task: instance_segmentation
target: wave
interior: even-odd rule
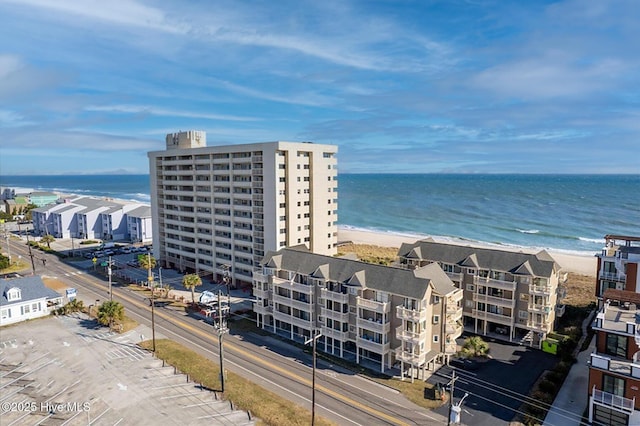
[[[528,230],[516,229],[518,232],[526,234],[538,234],[540,231],[536,229]]]
[[[578,237],[577,239],[584,242],[595,243],[603,245],[605,244],[605,240],[601,238],[602,239],[598,239],[583,237]]]

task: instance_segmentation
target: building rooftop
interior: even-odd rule
[[[423,299],[429,285],[437,293],[444,296],[458,290],[437,263],[413,270],[366,263],[360,261],[317,254],[309,252],[305,246],[295,246],[268,253],[263,260],[263,265],[267,267],[288,270],[305,275],[320,276],[329,281],[344,283],[348,285],[361,285],[369,289],[378,290],[416,299]]]
[[[0,279],[0,306],[5,306],[22,303],[32,300],[36,300],[45,297],[48,299],[55,299],[63,297],[53,290],[46,287],[40,276],[32,276],[12,279],[8,280],[4,279]],[[18,288],[21,292],[21,299],[9,302],[7,298],[7,291],[13,288]]]

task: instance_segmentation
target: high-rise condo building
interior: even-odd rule
[[[268,250],[276,250],[292,245],[304,244],[314,253],[332,255],[336,253],[337,237],[337,146],[310,143],[274,142],[218,146],[207,146],[205,131],[188,131],[166,135],[166,150],[149,152],[153,227],[154,255],[163,266],[220,278],[229,270],[232,287],[251,286],[253,271]]]

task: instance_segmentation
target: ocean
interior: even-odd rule
[[[604,234],[640,235],[640,175],[503,175],[407,174],[339,174],[338,218],[340,227],[345,228],[380,231],[415,237],[433,236],[442,239],[462,240],[530,248],[544,248],[576,254],[596,253],[602,248]],[[126,199],[149,203],[149,175],[83,175],[79,176],[0,176],[0,186]]]

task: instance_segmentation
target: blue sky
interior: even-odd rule
[[[340,172],[561,173],[640,173],[640,8],[637,1],[576,0],[564,1],[461,1],[343,0],[303,1],[0,0],[0,162],[0,174],[148,173],[147,151],[164,149],[164,135],[180,130],[206,130],[208,145],[283,140],[338,144]]]

